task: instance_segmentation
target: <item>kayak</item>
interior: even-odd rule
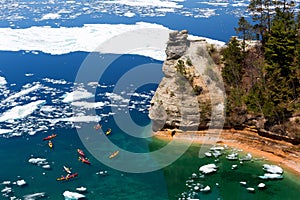
[[[85,158],[81,157],[79,157],[79,160],[84,163],[90,165],[91,164],[89,160]]]
[[[51,140],[49,140],[48,143],[49,148],[52,149],[53,148],[53,144]]]
[[[75,174],[69,174],[65,176],[60,176],[62,177],[55,179],[58,181],[68,180],[74,178],[78,176],[78,173],[73,173]]]
[[[71,172],[70,168],[69,168],[65,166],[63,166],[64,170],[65,171],[69,174],[71,174]]]
[[[109,135],[110,134],[112,130],[109,128],[108,130],[107,128],[106,135]]]
[[[97,130],[98,130],[102,128],[102,125],[98,124],[93,127]]]
[[[80,156],[85,157],[85,156],[84,152],[80,149],[77,149],[77,153],[78,152]]]
[[[109,158],[111,159],[115,157],[119,154],[119,151],[116,151],[110,155]]]
[[[58,134],[53,134],[49,136],[48,136],[42,139],[45,141],[46,140],[50,140],[56,137],[57,135]]]

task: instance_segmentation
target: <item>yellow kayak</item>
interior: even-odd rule
[[[49,140],[48,143],[49,148],[52,149],[53,148],[53,144],[51,140]]]
[[[119,154],[119,151],[116,151],[110,155],[109,158],[111,159],[115,157]]]
[[[109,135],[110,134],[112,130],[110,128],[106,131],[106,135]]]

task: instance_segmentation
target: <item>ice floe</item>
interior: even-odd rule
[[[125,54],[136,54],[146,56],[160,60],[164,60],[166,56],[164,50],[166,47],[166,43],[168,40],[168,34],[171,30],[164,26],[158,24],[142,22],[138,22],[134,24],[86,24],[82,27],[68,27],[52,28],[47,26],[41,27],[31,27],[22,29],[0,28],[0,33],[2,36],[0,39],[0,50],[19,51],[19,50],[40,51],[51,54],[64,54],[77,51],[94,52],[110,53]],[[105,48],[100,46],[106,41],[120,35],[131,31],[146,30],[148,31],[147,40],[143,39],[144,36],[136,34],[134,38],[138,40],[138,48],[132,48],[130,52],[128,52],[128,48],[124,47],[124,45],[109,47],[106,44]],[[223,45],[226,43],[210,39],[207,39],[208,42],[215,44]],[[193,36],[189,36],[194,39],[201,39],[201,37]],[[126,42],[123,37],[122,43]],[[152,44],[156,44],[154,48]]]
[[[238,158],[238,153],[234,152],[229,154],[226,156],[226,159],[231,160],[237,160]]]
[[[16,181],[16,185],[17,185],[21,187],[27,184],[25,180],[21,179],[22,180],[18,180]]]
[[[29,163],[39,165],[43,165],[48,163],[46,159],[44,158],[30,158],[28,161]]]
[[[33,200],[38,199],[42,197],[43,197],[47,196],[45,194],[45,192],[39,192],[41,193],[28,194],[23,196],[24,200]]]
[[[63,195],[65,198],[65,200],[76,200],[81,198],[85,198],[85,195],[79,193],[67,191],[66,190],[63,194]]]
[[[255,188],[249,187],[247,187],[246,190],[250,192],[255,192]]]
[[[128,0],[111,0],[109,1],[104,1],[104,3],[113,4],[118,4],[131,6],[136,7],[136,6],[143,7],[156,7],[173,8],[182,8],[183,6],[178,4],[176,1],[156,0],[134,0],[136,1]]]
[[[260,179],[265,179],[263,180],[272,179],[270,180],[275,179],[283,179],[283,176],[280,174],[266,173],[264,175],[258,176]]]
[[[10,185],[11,183],[11,181],[4,181],[0,184],[6,185]]]
[[[205,174],[209,174],[210,173],[218,171],[217,170],[217,166],[214,164],[206,164],[208,165],[204,165],[199,168],[199,171]]]
[[[264,187],[266,186],[265,183],[260,183],[256,186],[260,189],[266,188]]]
[[[5,78],[1,76],[0,77],[0,85],[4,85],[8,83],[7,82]]]
[[[54,123],[60,122],[58,121],[67,122],[97,122],[101,120],[102,119],[98,116],[73,116],[75,117],[64,118],[56,119],[52,120],[56,122]]]
[[[33,102],[23,105],[14,107],[11,109],[3,113],[0,117],[0,122],[3,122],[11,120],[20,119],[21,119],[31,114],[36,110],[38,109],[40,105],[44,104],[47,101],[43,100],[39,100],[34,102]]]
[[[93,97],[94,95],[86,90],[80,89],[82,90],[74,91],[64,94],[66,95],[64,96],[62,102],[67,103],[83,99],[88,99]]]
[[[10,129],[0,129],[0,135],[10,133],[14,131]]]
[[[48,161],[44,158],[31,158],[27,161],[30,163],[34,165],[40,166],[44,169],[50,169],[51,167],[48,163]]]
[[[58,19],[62,16],[58,13],[47,13],[49,14],[45,14],[41,19],[42,20],[54,19]]]
[[[33,86],[22,90],[21,91],[14,94],[3,100],[1,103],[5,103],[10,101],[12,100],[28,94],[32,92],[37,90],[42,87],[40,84],[37,84]]]
[[[75,189],[77,190],[75,191],[84,192],[88,189],[87,188],[82,186]]]
[[[88,109],[97,109],[95,108],[99,109],[102,108],[110,103],[108,102],[91,102],[75,101],[77,102],[72,102],[71,105],[73,106],[80,107]]]
[[[263,170],[264,170],[269,173],[277,174],[281,174],[283,173],[283,169],[280,167],[276,165],[264,164],[263,166]]]

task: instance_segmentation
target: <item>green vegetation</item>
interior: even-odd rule
[[[240,40],[234,37],[229,41],[227,46],[222,53],[224,66],[222,70],[222,74],[225,84],[227,95],[227,113],[230,115],[245,111],[249,113],[263,116],[266,120],[266,129],[275,125],[280,125],[282,129],[288,128],[282,124],[288,124],[288,119],[295,113],[299,113],[300,105],[300,33],[300,17],[297,18],[294,14],[294,3],[289,1],[251,0],[248,10],[254,13],[252,17],[252,25],[243,17],[240,18],[238,25],[235,29],[239,35]],[[259,42],[255,45],[247,46],[248,41],[255,37]]]

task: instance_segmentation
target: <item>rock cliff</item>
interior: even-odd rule
[[[219,128],[223,127],[225,115],[224,106],[225,93],[220,72],[208,52],[208,48],[217,48],[203,40],[189,40],[187,30],[177,31],[169,33],[169,40],[167,44],[166,53],[167,57],[163,64],[163,68],[164,76],[157,89],[151,101],[151,106],[149,112],[149,116],[153,123],[152,129],[156,131],[166,128],[178,128],[184,130],[193,130],[206,129],[210,127]]]

